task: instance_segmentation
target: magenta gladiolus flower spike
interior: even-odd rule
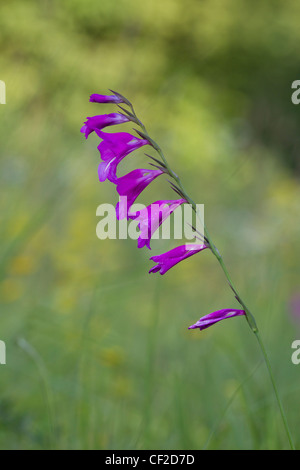
[[[163,170],[140,169],[136,169],[125,175],[117,179],[116,183],[116,187],[117,191],[121,198],[116,207],[116,215],[118,220],[128,217],[128,212],[130,208],[136,199],[147,186],[155,179],[162,174],[163,174]]]
[[[165,253],[155,256],[149,258],[158,264],[152,267],[149,271],[149,273],[154,273],[158,272],[162,275],[166,273],[170,269],[177,264],[187,258],[209,247],[203,244],[184,244],[186,245],[179,246]]]
[[[150,241],[153,234],[159,227],[170,215],[174,210],[182,204],[186,202],[186,199],[179,199],[177,200],[160,200],[153,203],[148,206],[140,211],[138,211],[135,213],[129,213],[129,218],[140,221],[138,225],[141,233],[138,239],[138,249],[147,246],[150,250]]]
[[[222,320],[233,317],[242,315],[246,315],[244,310],[226,309],[221,309],[223,310],[216,311],[209,314],[200,318],[195,324],[189,327],[189,329],[194,329],[198,328],[201,330],[205,329],[214,324]]]
[[[98,148],[103,162],[100,163],[98,169],[99,180],[102,182],[108,179],[112,182],[116,183],[117,179],[116,172],[118,165],[125,156],[137,149],[145,145],[149,145],[148,140],[139,138],[125,132],[113,133],[107,133],[96,129],[95,131],[97,135],[103,139]]]
[[[108,126],[120,124],[130,121],[130,119],[124,115],[117,113],[112,113],[110,114],[98,115],[91,117],[87,117],[87,119],[82,127],[80,131],[85,134],[86,139],[89,135],[89,134],[96,130],[100,130]]]
[[[95,94],[91,94],[90,97],[89,101],[91,102],[102,103],[115,103],[117,104],[122,103],[125,101],[120,97],[122,96],[112,95],[107,95]]]
[[[81,129],[86,138],[94,131],[102,140],[98,147],[102,161],[98,168],[99,180],[103,182],[107,179],[115,184],[120,200],[116,208],[116,215],[118,219],[130,219],[135,220],[140,231],[137,246],[141,248],[146,246],[150,249],[150,242],[153,235],[163,222],[183,203],[189,203],[197,215],[197,205],[186,192],[179,177],[171,168],[161,148],[150,136],[145,126],[137,116],[133,106],[129,100],[117,92],[110,90],[112,95],[91,94],[90,102],[117,104],[124,114],[115,113],[88,117]],[[194,231],[195,237],[203,244],[186,244],[175,248],[167,252],[150,258],[155,264],[148,273],[154,273],[158,272],[162,275],[180,262],[199,252],[209,248],[221,266],[236,300],[244,310],[230,309],[224,309],[213,312],[200,318],[195,324],[191,325],[188,329],[198,329],[203,330],[223,320],[238,316],[245,316],[249,326],[257,338],[267,366],[291,448],[295,449],[281,402],[279,398],[273,376],[269,359],[259,334],[255,319],[250,311],[242,300],[232,282],[220,252],[214,244],[205,225],[201,231],[189,224]],[[174,200],[159,200],[153,203],[139,211],[131,212],[131,206],[144,189],[156,178],[164,173],[171,179],[170,185],[180,199]],[[157,158],[147,155],[153,161],[149,164],[156,170],[136,169],[122,177],[116,178],[117,167],[124,157],[144,145],[150,145],[152,149],[157,152]],[[121,123],[131,121],[141,129],[134,129],[139,138],[125,132],[113,133],[108,133],[101,131],[105,127]]]

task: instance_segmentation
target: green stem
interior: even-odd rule
[[[279,396],[277,388],[273,374],[270,362],[265,348],[258,331],[256,331],[255,334],[257,339],[264,358],[266,366],[268,370],[270,378],[273,388],[277,401],[280,411],[283,423],[287,434],[291,449],[295,451],[295,447],[291,434],[287,420],[281,400]]]
[[[295,451],[295,448],[281,400],[278,393],[271,366],[270,361],[260,336],[256,322],[251,312],[239,295],[237,290],[232,281],[222,257],[219,251],[214,244],[205,224],[202,222],[204,227],[205,237],[213,254],[215,255],[236,298],[243,307],[246,319],[252,331],[256,336],[266,365],[273,388],[280,412],[283,423],[289,442],[291,449]],[[195,212],[199,216],[196,203],[193,200],[187,193],[182,184],[180,179],[176,173],[172,170],[167,161],[160,146],[150,137],[144,125],[138,118],[132,105],[130,105],[135,121],[142,129],[146,137],[161,158],[168,173],[176,182],[183,196],[192,207]]]

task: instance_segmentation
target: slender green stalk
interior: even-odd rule
[[[54,449],[55,445],[55,437],[53,403],[53,399],[50,387],[48,381],[48,374],[47,369],[44,362],[42,358],[35,348],[23,338],[19,338],[17,341],[18,346],[23,349],[34,362],[36,365],[40,375],[41,380],[44,390],[45,397],[45,401],[48,413],[49,431],[49,444],[51,449]]]
[[[295,448],[281,400],[279,396],[276,384],[274,378],[269,358],[263,343],[259,334],[258,328],[254,317],[239,294],[232,281],[226,266],[220,253],[214,244],[205,224],[203,223],[205,239],[206,242],[219,263],[232,290],[237,300],[243,307],[246,319],[252,331],[256,336],[271,380],[272,385],[278,405],[283,423],[289,442],[291,449],[295,451]],[[181,181],[177,174],[172,170],[167,161],[160,146],[150,137],[144,125],[138,118],[132,105],[130,104],[132,120],[141,127],[143,131],[142,136],[146,138],[159,155],[169,176],[175,180],[181,194],[192,207],[199,217],[196,204],[193,200],[187,193],[183,186]]]
[[[279,396],[274,377],[269,359],[263,343],[260,336],[258,331],[256,331],[255,334],[262,352],[269,374],[270,378],[278,404],[286,432],[289,440],[290,446],[292,450],[295,450],[295,446],[293,440],[289,427],[285,413],[283,407],[281,400]]]

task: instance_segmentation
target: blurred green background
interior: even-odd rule
[[[202,332],[186,329],[205,314],[222,308],[238,306],[214,257],[207,251],[180,264],[164,276],[148,274],[150,256],[177,245],[173,241],[156,241],[151,252],[136,249],[136,240],[99,240],[96,236],[96,207],[103,202],[117,203],[114,185],[98,182],[98,137],[93,135],[86,141],[79,130],[87,116],[115,111],[114,106],[89,103],[90,93],[108,94],[108,89],[116,90],[130,99],[153,138],[158,141],[192,197],[205,205],[205,222],[246,302],[254,313],[266,345],[296,445],[300,446],[300,420],[299,415],[300,367],[291,363],[291,342],[300,337],[299,304],[292,308],[291,302],[299,293],[300,108],[291,103],[291,83],[300,78],[299,41],[300,4],[294,1],[220,0],[174,0],[138,2],[131,0],[74,0],[52,1],[14,0],[0,5],[0,79],[6,83],[6,105],[0,105],[1,125],[1,273],[0,292],[1,308],[0,339],[6,342],[8,364],[0,366],[0,449],[284,449],[289,446],[264,364],[255,338],[243,317],[229,320]],[[138,199],[174,197],[163,179],[159,179]],[[147,163],[142,149],[123,162],[119,174]],[[131,131],[131,124],[108,130]]]

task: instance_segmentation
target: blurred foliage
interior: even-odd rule
[[[149,274],[149,252],[137,250],[135,240],[97,240],[95,208],[102,202],[117,203],[116,193],[110,183],[99,184],[97,176],[98,161],[97,136],[91,135],[87,142],[79,131],[86,116],[112,111],[112,106],[90,104],[89,95],[115,89],[129,98],[153,137],[158,141],[194,199],[205,204],[205,219],[216,243],[256,317],[271,356],[271,360],[296,441],[300,445],[299,418],[295,411],[300,387],[297,367],[290,362],[291,342],[298,337],[299,325],[290,317],[290,298],[299,292],[299,147],[299,108],[291,103],[291,83],[300,77],[300,64],[297,52],[300,35],[298,21],[300,6],[296,1],[174,0],[138,2],[131,0],[74,0],[54,1],[14,0],[0,5],[0,79],[6,81],[7,105],[1,105],[1,261],[0,276],[1,323],[0,337],[7,345],[7,366],[1,366],[0,423],[0,448],[150,448],[154,449],[243,448],[287,448],[287,444],[269,382],[256,345],[245,322],[235,319],[202,333],[186,329],[203,314],[235,304],[216,261],[206,252],[185,262],[162,277]],[[146,164],[142,150],[122,163],[122,171]],[[157,180],[144,197],[170,195],[166,185]],[[151,255],[175,245],[171,242],[157,242]],[[130,132],[130,124],[121,127]]]

